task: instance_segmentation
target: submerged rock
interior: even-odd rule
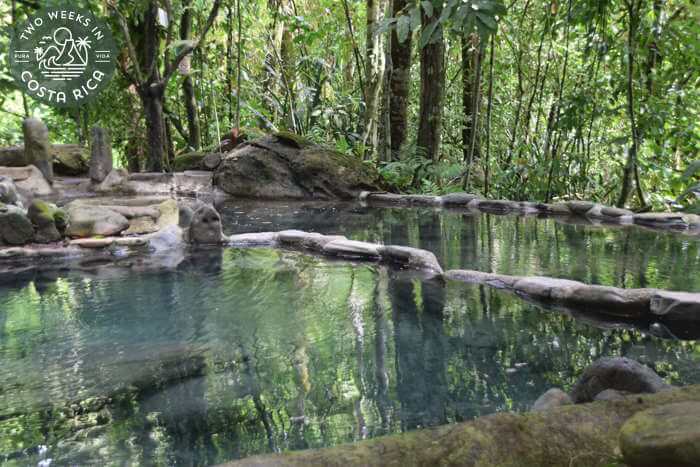
[[[638,413],[628,420],[622,427],[620,434],[620,445],[625,463],[634,467],[654,466],[677,467],[688,467],[700,465],[700,402],[680,402],[655,407]]]
[[[302,138],[296,138],[287,134],[276,134],[245,143],[225,155],[217,169],[214,178],[214,185],[230,195],[253,198],[270,199],[303,199],[307,198],[328,199],[355,199],[361,191],[377,191],[379,187],[379,176],[375,170],[357,158],[328,149],[312,145]]]
[[[531,410],[534,411],[541,411],[565,405],[571,405],[573,402],[569,394],[558,388],[551,388],[540,396],[534,403]]]
[[[587,368],[572,389],[571,395],[574,402],[579,403],[593,401],[598,394],[607,389],[612,389],[634,393],[655,393],[672,387],[650,368],[635,361],[624,357],[605,357],[596,361]]]

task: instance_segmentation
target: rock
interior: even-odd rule
[[[96,183],[102,183],[113,170],[113,163],[111,141],[108,131],[99,127],[93,127],[91,131],[91,154],[89,168],[90,179]]]
[[[275,199],[303,199],[307,198],[326,199],[355,199],[362,190],[379,191],[379,177],[377,171],[357,158],[328,149],[297,142],[292,138],[277,135],[264,137],[241,145],[224,157],[214,175],[214,185],[230,195],[252,198]]]
[[[572,404],[573,402],[570,396],[562,390],[558,388],[551,388],[539,397],[534,403],[531,410],[534,411],[543,411],[555,407]]]
[[[506,200],[476,200],[469,204],[471,207],[475,207],[483,211],[497,213],[504,213],[512,211],[516,211],[520,208],[517,202]]]
[[[595,203],[588,201],[583,201],[573,200],[565,202],[565,203],[568,208],[573,214],[580,215],[584,215],[594,207],[595,207]]]
[[[57,207],[36,198],[30,206],[28,210],[28,216],[35,228],[34,239],[35,243],[51,243],[61,240],[62,236],[57,228],[54,217]]]
[[[229,244],[235,246],[271,246],[277,243],[278,233],[276,232],[264,232],[260,233],[250,233],[233,235],[229,237]]]
[[[642,214],[635,214],[633,217],[634,223],[644,225],[656,227],[686,228],[688,225],[682,213],[644,213]]]
[[[129,175],[126,169],[120,168],[111,171],[94,189],[98,192],[117,192],[130,193],[133,191],[129,185]]]
[[[53,189],[39,169],[33,165],[21,167],[0,167],[0,177],[10,178],[18,188],[18,192],[26,194],[30,196],[47,196],[53,194]]]
[[[479,196],[474,194],[466,193],[452,193],[445,195],[444,194],[441,198],[443,206],[454,207],[465,207],[472,201],[479,198]]]
[[[206,171],[185,171],[185,172],[173,174],[173,187],[174,191],[180,194],[195,195],[206,193],[211,193],[213,188],[212,182],[213,180],[213,176],[212,172]]]
[[[14,146],[8,147],[0,148],[0,166],[9,167],[22,167],[28,165],[25,157],[24,150],[24,146]]]
[[[432,272],[436,274],[442,274],[443,270],[434,254],[426,250],[418,249],[409,247],[388,245],[380,247],[379,250],[382,258],[391,262],[396,263],[408,268]]]
[[[83,176],[88,174],[89,170],[89,159],[86,155],[86,149],[79,145],[66,144],[64,145],[53,145],[51,151],[51,155],[53,162],[53,167],[55,175],[68,176]]]
[[[659,406],[639,412],[629,419],[622,427],[620,433],[620,446],[625,464],[636,467],[656,466],[673,467],[688,467],[700,465],[700,402],[679,402]]]
[[[511,288],[516,282],[522,278],[518,276],[511,276],[471,270],[448,270],[444,275],[447,279],[460,282],[481,284],[485,284],[495,288],[503,289],[506,288]]]
[[[15,210],[9,210],[4,212],[0,212],[0,239],[10,245],[22,245],[31,241],[34,231],[32,224],[28,217],[22,213]]]
[[[8,177],[0,176],[0,202],[6,204],[17,204],[20,200],[20,196],[17,191],[17,187],[12,179]]]
[[[571,215],[573,211],[571,211],[566,203],[537,203],[535,206],[538,211],[545,214],[556,215]]]
[[[178,172],[182,172],[188,170],[200,170],[203,166],[203,160],[205,156],[205,153],[199,152],[192,152],[188,153],[182,154],[174,158],[172,166],[173,171]]]
[[[57,229],[62,236],[65,235],[68,225],[69,220],[66,212],[62,209],[57,209],[54,213],[54,222]]]
[[[129,228],[121,233],[122,236],[136,235],[140,235],[144,234],[153,233],[159,230],[159,229],[152,217],[145,216],[143,217],[136,217],[131,219],[129,223]]]
[[[224,154],[218,153],[210,153],[206,154],[202,160],[202,168],[208,170],[214,170],[220,165],[223,155]]]
[[[652,369],[633,360],[623,357],[605,357],[594,362],[586,369],[571,391],[571,396],[575,403],[590,402],[601,392],[607,389],[614,389],[620,391],[626,391],[630,393],[655,393],[670,388]]]
[[[404,199],[409,205],[416,206],[438,206],[442,204],[442,200],[441,197],[429,195],[403,195]]]
[[[82,205],[78,204],[68,208],[69,226],[67,230],[67,235],[74,238],[79,237],[108,236],[116,235],[129,228],[129,222],[124,216],[111,210],[97,206]]]
[[[633,212],[626,209],[611,207],[604,206],[600,208],[600,213],[604,216],[617,218],[625,216],[630,216],[634,214]]]
[[[158,213],[157,222],[156,224],[158,229],[162,229],[174,225],[179,225],[179,207],[178,202],[173,199],[162,201],[156,208]]]
[[[607,389],[602,391],[595,396],[594,401],[609,401],[622,400],[631,393],[624,391],[620,391],[613,389]]]
[[[355,258],[376,258],[380,257],[379,249],[380,245],[365,242],[346,240],[335,240],[326,244],[323,248],[322,252],[325,254],[348,257]]]
[[[655,315],[662,316],[665,321],[692,321],[696,322],[700,321],[700,293],[673,292],[660,290],[655,292],[650,301],[650,310]]]
[[[42,121],[36,118],[27,118],[23,121],[24,145],[25,159],[27,163],[36,166],[42,173],[45,179],[50,183],[53,181],[53,167],[50,155],[51,147],[49,140],[49,136],[48,129]]]
[[[193,215],[189,230],[189,242],[197,244],[221,244],[224,240],[220,215],[212,206],[205,205],[196,210]]]

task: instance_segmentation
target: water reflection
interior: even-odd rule
[[[700,383],[700,346],[693,341],[665,340],[609,323],[586,323],[495,290],[477,286],[421,280],[414,274],[373,265],[330,262],[300,254],[266,249],[237,250],[206,249],[194,251],[176,270],[141,271],[137,268],[101,267],[90,276],[67,271],[0,283],[0,459],[22,466],[47,457],[60,464],[100,463],[104,459],[138,464],[207,465],[263,452],[312,448],[461,420],[501,410],[524,410],[550,386],[569,387],[586,364],[603,355],[626,355],[650,364],[675,384]],[[430,236],[436,219],[429,216],[416,225],[395,225],[385,233],[390,240],[414,236]],[[433,250],[447,258],[451,246],[435,236]],[[464,259],[475,259],[469,249],[459,249]]]
[[[638,226],[616,227],[595,226],[589,223],[569,224],[553,219],[539,219],[533,216],[497,215],[422,208],[365,208],[356,204],[280,203],[252,203],[241,201],[229,201],[221,207],[227,233],[257,232],[267,230],[299,229],[327,234],[342,234],[354,239],[419,247],[433,251],[446,269],[470,269],[516,275],[542,275],[580,280],[587,283],[626,287],[654,287],[693,292],[700,291],[700,238],[672,232],[646,230]]]

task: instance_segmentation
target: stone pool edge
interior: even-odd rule
[[[349,240],[345,236],[325,235],[294,230],[233,235],[229,237],[229,246],[248,247],[263,246],[289,248],[332,257],[387,263],[418,271],[430,277],[446,280],[485,285],[500,289],[504,289],[539,302],[563,306],[575,310],[581,310],[623,319],[651,319],[668,322],[700,322],[700,293],[680,292],[649,288],[627,289],[608,286],[592,285],[578,281],[538,276],[517,276],[489,273],[471,270],[443,270],[434,254],[430,251],[409,247],[362,242]]]
[[[423,207],[442,208],[482,212],[501,215],[509,214],[532,215],[560,218],[570,217],[581,219],[594,224],[603,224],[611,226],[633,225],[658,230],[674,230],[693,235],[700,235],[700,215],[685,213],[657,212],[635,213],[630,210],[607,206],[590,201],[568,201],[552,203],[487,199],[471,193],[453,193],[441,196],[425,195],[404,195],[385,192],[370,192],[364,191],[359,194],[359,202],[378,207]]]

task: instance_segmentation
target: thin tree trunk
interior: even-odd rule
[[[445,45],[442,30],[437,31],[438,37],[431,43],[425,44],[420,53],[421,94],[420,98],[419,125],[417,141],[417,146],[424,151],[427,158],[431,160],[439,160],[442,123],[442,114],[445,80],[445,65],[444,61]],[[440,16],[442,8],[436,6],[434,10],[433,19],[429,18],[422,11],[422,26],[426,27],[434,20]]]
[[[407,132],[407,116],[409,100],[410,78],[412,38],[408,35],[404,42],[399,42],[396,31],[392,29],[391,38],[390,111],[390,120],[391,128],[390,133],[392,158],[400,151],[406,140]],[[413,3],[409,0],[394,0],[392,15],[395,17],[406,10]]]
[[[367,0],[366,60],[366,89],[364,93],[366,98],[363,122],[363,135],[362,139],[367,149],[365,153],[366,157],[373,159],[376,153],[378,142],[378,113],[383,74],[385,66],[381,35],[376,33],[377,26],[381,19],[383,8],[383,0]]]
[[[493,102],[494,57],[495,53],[495,33],[491,38],[491,42],[489,64],[489,77],[488,98],[486,122],[486,155],[484,163],[484,194],[488,197],[489,191],[490,158],[491,138],[491,122]]]
[[[146,121],[147,139],[149,149],[146,167],[147,171],[154,172],[159,172],[163,171],[166,152],[166,135],[165,122],[163,108],[163,90],[160,85],[154,84],[148,89],[141,91],[141,98],[144,109]]]

